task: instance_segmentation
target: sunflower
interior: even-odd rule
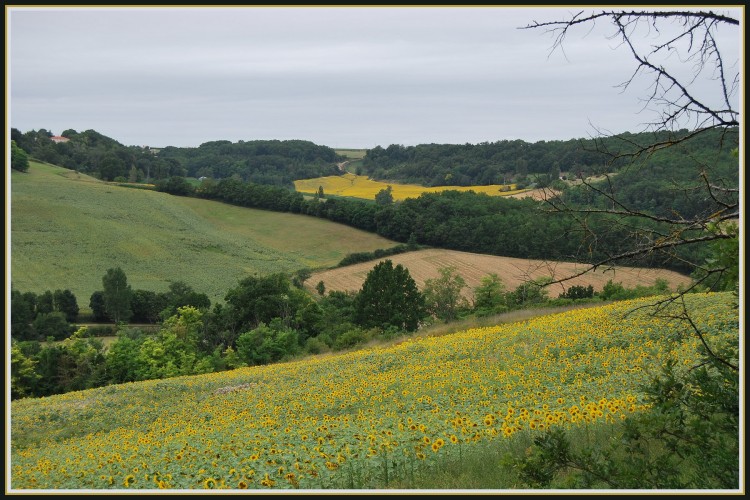
[[[208,477],[203,483],[204,490],[205,489],[215,489],[216,487],[216,480],[212,478]]]
[[[133,484],[135,480],[135,476],[131,474],[129,475],[128,475],[124,478],[123,483],[126,488],[128,488]]]
[[[266,473],[264,479],[260,481],[262,486],[271,487],[275,485],[275,481],[271,479],[270,478],[268,473]]]

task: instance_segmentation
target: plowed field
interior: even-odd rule
[[[462,292],[469,299],[473,298],[473,289],[479,285],[482,278],[489,274],[494,273],[500,277],[507,291],[512,291],[525,281],[548,276],[558,279],[573,275],[585,269],[582,265],[573,263],[553,262],[504,257],[440,249],[428,249],[386,257],[380,260],[390,259],[394,265],[401,264],[406,268],[421,290],[426,280],[439,277],[439,269],[452,266],[465,280],[467,285]],[[654,269],[623,267],[617,267],[612,269],[599,269],[560,284],[551,285],[548,289],[550,298],[555,298],[566,289],[573,285],[587,286],[592,285],[595,291],[600,291],[609,279],[628,288],[633,288],[638,285],[651,286],[660,278],[665,279],[673,290],[680,284],[687,285],[692,280],[688,277],[672,271]],[[314,273],[305,283],[311,291],[322,280],[327,291],[359,291],[369,271],[380,261],[370,261],[339,268]]]

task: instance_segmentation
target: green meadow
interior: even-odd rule
[[[359,160],[363,159],[366,155],[367,151],[366,149],[335,149],[335,153],[345,157],[350,160]]]
[[[109,184],[71,170],[32,161],[28,173],[11,172],[10,256],[11,283],[15,290],[41,293],[47,290],[68,289],[74,293],[82,310],[87,308],[91,293],[102,289],[102,277],[109,268],[122,267],[132,288],[162,292],[167,291],[170,282],[183,281],[198,292],[207,294],[213,303],[222,302],[227,291],[248,275],[295,271],[304,268],[314,269],[336,265],[346,254],[392,247],[397,243],[372,234],[313,217],[237,207],[212,201],[173,196],[164,193]]]

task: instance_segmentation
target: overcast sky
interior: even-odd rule
[[[605,23],[572,31],[564,45],[565,52],[551,52],[553,38],[542,29],[519,30],[533,21],[563,20],[579,9],[540,7],[284,7],[40,8],[6,8],[6,96],[8,125],[23,132],[44,128],[58,135],[67,129],[95,130],[126,145],[189,147],[213,140],[300,139],[337,148],[369,148],[394,144],[450,143],[459,144],[521,139],[529,142],[589,137],[602,130],[612,133],[641,131],[656,116],[642,104],[649,78],[623,92],[617,86],[630,77],[636,66],[628,51],[607,38],[613,28]],[[742,28],[726,31],[724,60],[740,60]],[[718,9],[744,21],[742,10]]]

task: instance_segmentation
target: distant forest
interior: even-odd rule
[[[669,132],[631,134],[627,133],[605,138],[582,140],[525,142],[521,140],[486,142],[474,145],[428,144],[413,146],[390,145],[386,149],[379,146],[367,151],[358,174],[367,175],[375,179],[404,183],[414,183],[426,186],[464,186],[498,184],[529,180],[545,185],[563,176],[572,179],[619,171],[631,163],[631,155],[640,147],[650,144],[674,142],[691,133],[686,129],[675,133]],[[707,132],[682,143],[678,146],[659,150],[642,162],[649,167],[649,178],[658,178],[662,172],[677,174],[678,180],[684,180],[695,171],[686,164],[686,158],[691,164],[699,161],[719,169],[722,177],[737,177],[737,160],[731,156],[731,146],[725,147],[717,157],[717,143],[738,144],[738,128],[722,136],[719,130]]]
[[[126,146],[93,130],[78,132],[69,129],[62,132],[61,136],[69,140],[57,142],[52,140],[54,134],[44,129],[22,133],[16,129],[11,129],[11,139],[31,157],[89,175],[105,181],[140,182],[150,183],[172,177],[204,177],[217,179],[230,178],[260,184],[293,187],[294,180],[339,174],[337,163],[345,160],[331,148],[300,140],[265,140],[232,142],[228,141],[214,141],[205,143],[195,148]]]
[[[135,146],[126,147],[94,131],[78,133],[69,129],[62,134],[70,141],[55,143],[47,130],[22,133],[13,128],[12,138],[29,156],[110,181],[153,182],[160,191],[177,195],[202,197],[241,206],[310,215],[353,226],[399,242],[511,257],[596,262],[608,255],[626,252],[639,243],[632,240],[626,218],[604,213],[588,222],[599,235],[596,241],[586,241],[586,236],[571,215],[546,213],[542,202],[451,191],[429,194],[399,202],[385,202],[319,196],[306,198],[292,187],[295,179],[337,174],[336,162],[345,160],[332,149],[305,141],[213,141],[196,148],[166,147],[157,151]],[[660,227],[658,217],[707,217],[719,209],[720,201],[705,198],[703,171],[723,188],[739,190],[738,129],[722,134],[710,131],[639,158],[629,157],[638,145],[672,141],[674,137],[649,134],[629,134],[600,141],[553,141],[530,144],[519,140],[458,146],[433,144],[408,147],[394,145],[368,150],[358,169],[378,180],[450,185],[512,182],[556,188],[563,203],[604,212],[614,208],[608,194],[632,211],[654,214],[654,221],[641,221],[660,234],[668,234],[669,226]],[[647,261],[621,262],[686,272],[692,269],[678,258],[661,261],[659,255],[649,255]],[[700,262],[705,249],[695,245],[677,248],[675,252],[686,261]],[[597,189],[583,189],[568,181],[605,173],[614,174],[596,182]],[[186,178],[203,178],[197,186]]]
[[[674,196],[663,197],[664,184],[694,182],[697,164],[710,166],[714,178],[722,178],[736,187],[739,181],[738,161],[730,152],[738,143],[738,128],[721,137],[718,132],[709,132],[673,147],[658,151],[643,160],[644,169],[623,168],[632,164],[628,155],[639,145],[670,141],[688,134],[686,129],[673,134],[631,133],[600,139],[577,139],[529,143],[521,140],[486,142],[474,145],[426,144],[415,146],[392,145],[368,149],[363,159],[357,162],[357,173],[379,181],[421,184],[425,186],[463,186],[516,183],[521,186],[545,187],[562,178],[573,179],[604,173],[621,172],[614,187],[618,189],[638,184],[631,199],[635,202],[645,201],[653,206],[671,207]],[[226,140],[207,142],[197,147],[172,147],[126,146],[93,130],[78,132],[69,129],[61,133],[68,142],[54,142],[52,132],[44,129],[21,132],[13,127],[10,138],[31,157],[87,174],[106,181],[150,182],[177,177],[232,179],[256,184],[280,186],[292,189],[294,180],[339,174],[337,163],[347,160],[328,147],[301,140],[257,140],[233,142]],[[719,140],[728,145],[717,154]]]

